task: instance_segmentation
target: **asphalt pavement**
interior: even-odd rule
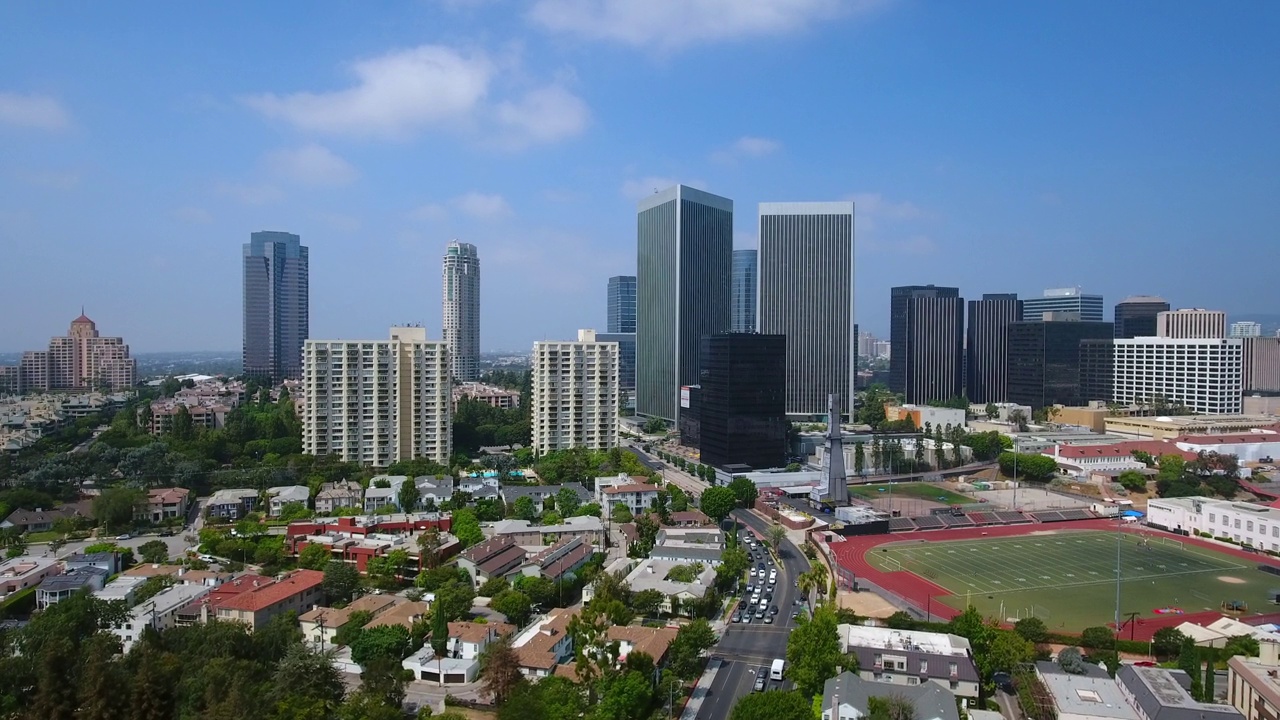
[[[752,692],[757,673],[764,670],[766,678],[773,659],[785,658],[788,637],[795,624],[790,615],[801,608],[793,603],[799,592],[794,586],[795,579],[810,568],[802,552],[789,540],[785,540],[779,547],[778,578],[773,603],[780,608],[773,624],[764,624],[762,620],[754,620],[750,623],[729,623],[720,641],[711,651],[723,661],[711,685],[711,693],[703,702],[697,717],[701,720],[722,720],[729,717],[733,707],[739,698]],[[770,524],[752,513],[740,510],[732,515],[742,524],[755,531],[757,538],[762,540]],[[789,689],[790,682],[766,681],[766,689]]]

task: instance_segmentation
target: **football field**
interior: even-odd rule
[[[934,542],[922,540],[882,545],[867,552],[866,561],[885,572],[911,572],[944,588],[949,592],[932,600],[960,610],[971,603],[986,616],[1012,621],[1030,615],[1040,617],[1052,630],[1075,631],[1115,620],[1117,549],[1119,544],[1120,604],[1123,618],[1134,611],[1142,618],[1221,610],[1224,602],[1244,602],[1251,613],[1270,611],[1269,591],[1280,590],[1280,578],[1257,570],[1265,555],[1254,563],[1162,536],[1126,533],[1101,531],[1046,530],[1013,537]]]

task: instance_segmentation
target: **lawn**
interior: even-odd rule
[[[909,571],[947,589],[951,595],[933,597],[933,602],[960,609],[970,602],[985,615],[1011,621],[1030,615],[1041,617],[1052,630],[1070,632],[1115,621],[1117,538],[1111,531],[1040,531],[1022,536],[958,541],[893,543],[868,551],[867,561],[884,571]],[[1267,612],[1270,608],[1269,592],[1280,588],[1280,577],[1260,572],[1255,563],[1155,535],[1149,538],[1126,532],[1120,543],[1122,617],[1135,612],[1146,618],[1168,614],[1156,610],[1179,610],[1190,613],[1221,609],[1222,602],[1239,600],[1247,603],[1250,612]]]
[[[856,496],[871,500],[889,497],[891,495],[931,501],[949,505],[971,504],[976,502],[974,498],[959,494],[945,489],[937,485],[926,483],[894,483],[890,484],[854,485],[849,486],[849,492],[851,496]]]

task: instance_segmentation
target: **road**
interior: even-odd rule
[[[752,692],[756,674],[763,668],[766,673],[774,658],[785,658],[788,637],[795,624],[791,619],[791,613],[801,608],[793,603],[799,592],[794,586],[795,579],[810,568],[808,561],[797,547],[788,540],[780,545],[779,575],[773,603],[780,608],[772,626],[755,620],[750,624],[729,624],[720,641],[712,650],[723,662],[711,686],[711,694],[704,700],[698,715],[698,720],[723,720],[728,717],[737,699]],[[739,510],[732,513],[735,519],[755,531],[757,538],[762,538],[769,526],[768,522],[751,513]],[[775,690],[781,686],[778,682],[771,682],[766,686]],[[781,687],[790,687],[788,680]]]
[[[674,484],[692,498],[700,497],[701,493],[709,487],[708,483],[684,472],[656,457],[651,456],[642,450],[643,444],[635,441],[629,441],[624,448],[632,453],[647,467],[662,474],[664,481]]]

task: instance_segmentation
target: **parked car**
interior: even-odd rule
[[[119,541],[130,540],[132,536],[131,534],[125,533],[115,537],[115,540]]]
[[[754,691],[759,692],[764,690],[765,686],[765,678],[763,674],[757,676],[753,687]]]

